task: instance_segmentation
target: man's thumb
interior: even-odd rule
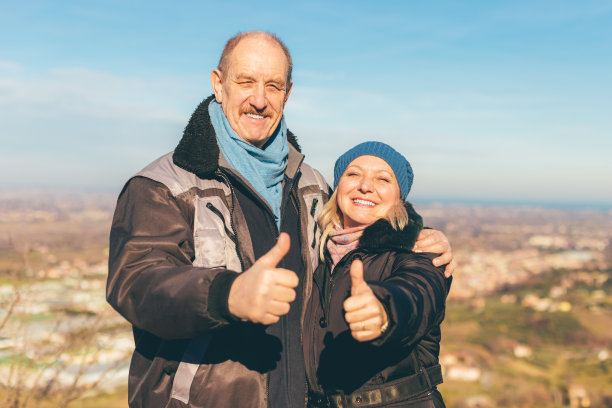
[[[360,286],[365,283],[363,276],[363,264],[361,260],[356,259],[352,263],[350,268],[351,286],[351,295],[355,295]]]
[[[283,232],[279,236],[276,244],[265,254],[256,262],[261,263],[271,267],[276,267],[282,259],[288,252],[290,248],[290,238],[288,234]]]

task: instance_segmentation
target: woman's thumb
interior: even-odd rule
[[[365,283],[363,276],[363,264],[361,260],[356,259],[352,263],[350,268],[351,286],[351,295],[355,295],[357,290]]]

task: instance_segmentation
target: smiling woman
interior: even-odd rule
[[[422,227],[422,219],[405,199],[412,185],[413,174],[410,164],[402,155],[386,144],[378,142],[365,142],[344,153],[335,163],[335,190],[318,220],[323,233],[320,254],[322,260],[314,275],[313,293],[307,306],[304,333],[313,333],[303,341],[310,390],[309,407],[349,406],[404,407],[444,407],[444,402],[436,387],[442,380],[438,356],[440,337],[440,324],[444,318],[445,304],[451,281],[445,278],[442,271],[431,264],[434,254],[416,253],[411,250]]]
[[[343,216],[343,224],[345,228],[349,228],[369,225],[380,218],[384,218],[391,208],[401,203],[400,198],[400,189],[391,167],[381,158],[369,155],[364,155],[353,160],[349,165],[338,183],[337,192],[338,207]]]

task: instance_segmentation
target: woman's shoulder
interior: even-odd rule
[[[380,252],[393,251],[410,252],[413,248],[420,231],[419,227],[413,224],[409,224],[402,229],[398,230],[394,229],[388,221],[384,219],[380,219],[367,227],[364,231],[362,236],[359,241],[359,247],[363,250],[369,252]]]

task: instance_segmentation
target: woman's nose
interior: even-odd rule
[[[373,183],[371,182],[373,181],[366,177],[365,177],[361,179],[360,184],[360,190],[364,192],[371,192],[372,190]]]

